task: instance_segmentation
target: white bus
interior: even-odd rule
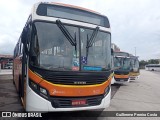
[[[149,64],[145,66],[145,70],[154,71],[160,71],[160,64]]]
[[[104,109],[110,105],[111,93],[111,88],[110,86],[112,77],[111,62],[111,38],[110,25],[107,17],[91,10],[75,6],[63,4],[46,2],[44,3],[38,3],[34,5],[31,13],[14,50],[14,55],[13,74],[14,82],[24,107],[25,111],[43,111],[47,112],[52,111],[72,111],[100,109]]]

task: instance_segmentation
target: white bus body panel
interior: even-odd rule
[[[113,76],[111,83],[112,84],[116,84],[114,83],[119,84],[121,84],[129,82],[130,81],[129,77],[127,81],[116,81]]]
[[[130,76],[129,82],[130,81],[134,81],[139,79],[140,75],[136,76]]]
[[[113,78],[112,76],[111,84],[114,84],[115,82],[114,76]]]

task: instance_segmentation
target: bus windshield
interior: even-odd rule
[[[121,70],[130,70],[130,59],[129,58],[119,57],[115,57],[114,62],[115,67],[120,67]]]
[[[138,59],[133,59],[131,60],[132,68],[139,68],[139,63]]]
[[[90,38],[94,30],[95,29],[88,29],[80,27],[76,27],[67,25],[64,25],[68,33],[74,40],[74,44],[72,44],[73,40],[71,41],[67,38],[65,34],[60,28],[57,24],[44,22],[36,22],[33,24],[32,31],[32,36],[30,50],[30,63],[31,65],[45,69],[51,70],[68,71],[79,71],[80,69],[86,71],[99,71],[111,69],[110,60],[111,60],[110,55],[110,34],[108,33],[99,31],[96,37],[93,42],[92,46],[88,48],[88,56],[86,55],[87,35]],[[76,42],[76,47],[75,45]]]

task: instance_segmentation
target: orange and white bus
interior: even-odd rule
[[[114,71],[114,76],[112,80],[112,84],[116,83],[120,83],[120,84],[122,83],[129,82],[130,75],[128,74],[130,74],[131,64],[131,60],[129,54],[130,53],[120,51],[118,52],[114,52],[114,59],[113,57],[114,61],[114,68],[116,68]]]
[[[111,64],[111,36],[110,25],[107,17],[91,10],[70,5],[55,3],[42,2],[34,5],[31,13],[28,19],[14,50],[14,63],[13,72],[14,82],[24,107],[25,111],[43,111],[47,112],[52,111],[75,111],[84,110],[103,109],[109,106],[111,97],[111,87],[110,85],[112,77]]]

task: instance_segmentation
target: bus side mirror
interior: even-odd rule
[[[113,48],[111,48],[111,55],[113,56],[114,55]]]

